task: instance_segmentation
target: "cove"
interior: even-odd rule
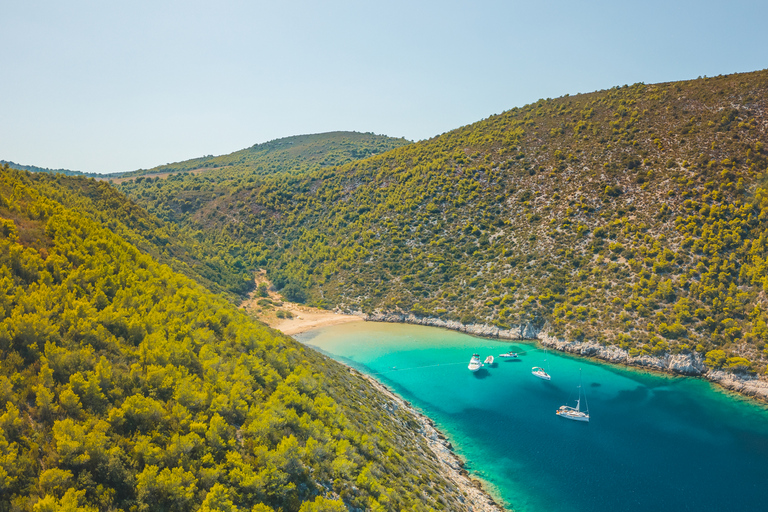
[[[768,498],[768,407],[721,392],[705,380],[652,374],[577,358],[562,353],[544,352],[532,344],[478,338],[454,331],[414,325],[358,322],[319,329],[294,336],[297,340],[378,379],[433,419],[467,463],[467,470],[485,481],[508,508],[523,512],[564,511],[684,511],[763,510]],[[580,370],[591,416],[590,423],[573,422],[554,415],[559,405],[574,405]],[[473,353],[496,356],[496,363],[473,374],[466,368]],[[553,380],[545,382],[531,375],[531,366],[546,366]],[[520,353],[519,359],[501,359],[497,356],[511,349]]]

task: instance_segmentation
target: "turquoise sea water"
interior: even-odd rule
[[[421,326],[359,322],[321,329],[295,336],[298,340],[379,379],[434,420],[469,464],[466,469],[485,480],[510,509],[529,512],[556,511],[715,511],[768,509],[768,408],[721,392],[703,380],[644,373],[543,351],[530,344],[483,339],[451,331]],[[589,424],[570,421],[554,415],[559,405],[575,403],[580,368],[591,417]],[[496,365],[473,374],[466,368],[473,352],[496,357]],[[546,366],[553,380],[546,382],[531,375],[531,366]],[[497,357],[510,349],[521,353],[518,360],[505,360]]]

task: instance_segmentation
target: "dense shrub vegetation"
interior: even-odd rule
[[[556,335],[619,345],[636,353],[658,354],[694,350],[707,354],[710,366],[765,372],[768,317],[765,232],[768,213],[765,188],[768,72],[763,71],[674,83],[624,86],[593,93],[538,101],[428,140],[343,165],[299,172],[269,174],[244,171],[235,183],[230,176],[213,172],[123,183],[121,189],[161,218],[186,230],[225,234],[235,242],[229,250],[250,265],[264,266],[275,283],[296,283],[311,304],[353,310],[411,311],[415,314],[508,326],[534,322]]]
[[[142,244],[158,249],[147,234],[165,227],[106,185],[90,179],[34,174],[2,167],[0,171],[0,510],[52,511],[57,510],[147,510],[158,511],[215,510],[287,511],[467,509],[455,487],[440,476],[410,413],[393,409],[362,377],[247,317],[222,296],[215,295],[138,248]]]

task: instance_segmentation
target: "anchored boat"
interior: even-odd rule
[[[589,422],[589,417],[588,404],[586,401],[586,394],[584,397],[586,407],[585,411],[580,410],[580,405],[582,393],[581,392],[582,385],[581,384],[581,369],[580,372],[580,380],[578,388],[578,395],[575,407],[572,407],[564,405],[559,408],[556,412],[557,415],[564,418],[576,421]]]
[[[545,371],[543,367],[536,366],[532,368],[532,374],[537,377],[544,380],[551,380],[550,375]],[[546,367],[546,349],[545,352],[545,357],[543,363]]]

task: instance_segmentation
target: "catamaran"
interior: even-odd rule
[[[580,410],[581,392],[582,385],[581,384],[581,369],[580,371],[580,380],[578,388],[578,396],[575,407],[572,407],[564,405],[559,408],[556,412],[558,416],[576,421],[589,422],[589,417],[588,404],[586,401],[586,394],[584,398],[586,406],[586,411]]]
[[[479,354],[473,354],[473,355],[469,363],[468,368],[470,371],[475,372],[479,370],[483,365],[480,360],[480,358]]]

